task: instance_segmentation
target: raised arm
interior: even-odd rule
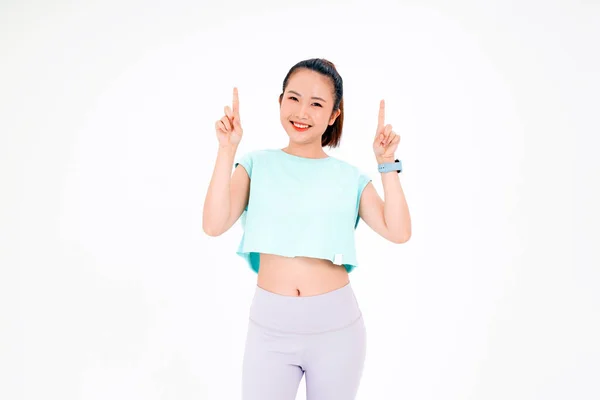
[[[203,231],[210,236],[219,236],[228,230],[239,218],[247,204],[249,195],[250,179],[244,168],[236,168],[232,176],[231,172],[238,146],[243,134],[239,113],[239,102],[237,88],[234,88],[233,95],[232,109],[225,105],[225,115],[215,123],[216,132],[219,143],[219,147],[216,162],[206,196],[203,211]]]

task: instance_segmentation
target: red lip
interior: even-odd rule
[[[309,124],[307,128],[299,128],[295,125],[293,121],[291,121],[291,123],[295,130],[300,131],[298,132],[303,132],[309,129],[311,127]],[[305,125],[307,125],[306,123]]]

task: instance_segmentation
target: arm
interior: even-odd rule
[[[405,196],[400,183],[399,174],[395,171],[381,172],[385,202],[381,199],[372,184],[368,184],[361,195],[359,207],[359,214],[372,229],[385,238],[395,243],[405,243],[411,236],[411,220]],[[385,102],[381,99],[377,127],[373,147],[376,159],[378,164],[395,161],[394,153],[400,141],[400,136],[393,132],[391,124],[385,125]]]
[[[248,201],[250,180],[248,175],[244,168],[236,168],[232,177],[231,172],[237,149],[237,146],[219,146],[219,149],[213,173],[206,195],[203,212],[203,231],[210,236],[219,236],[228,230],[238,219],[246,206]]]
[[[233,87],[233,94],[232,109],[227,106],[224,109],[225,115],[215,123],[216,132],[219,143],[219,148],[215,165],[204,203],[203,216],[203,231],[210,236],[218,236],[227,231],[241,215],[248,201],[250,181],[249,176],[244,168],[237,168],[231,178],[231,171],[236,152],[244,131],[241,126],[239,111],[239,101],[237,88]]]
[[[203,230],[210,236],[217,236],[222,233],[222,229],[229,217],[230,213],[230,186],[231,180],[230,176],[237,147],[219,147],[215,165],[204,203],[203,214]]]
[[[359,207],[359,215],[365,222],[369,226],[380,235],[394,243],[403,243],[409,240],[411,236],[411,219],[406,199],[400,183],[399,174],[393,170],[392,172],[380,173],[384,189],[384,195],[385,201],[381,199],[372,183],[367,184],[361,196]],[[378,160],[378,163],[389,162],[384,160]]]

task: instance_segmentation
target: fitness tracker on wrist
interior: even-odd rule
[[[402,163],[400,160],[396,159],[395,158],[395,162],[391,163],[386,163],[378,164],[378,171],[381,173],[395,171],[398,173],[402,172]]]

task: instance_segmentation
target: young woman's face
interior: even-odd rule
[[[328,125],[332,125],[339,114],[339,110],[332,114],[334,100],[333,95],[333,84],[329,78],[314,71],[301,69],[293,73],[290,79],[280,102],[280,120],[291,141],[305,143],[316,141],[321,142],[321,137]],[[294,126],[294,122],[301,126]]]

